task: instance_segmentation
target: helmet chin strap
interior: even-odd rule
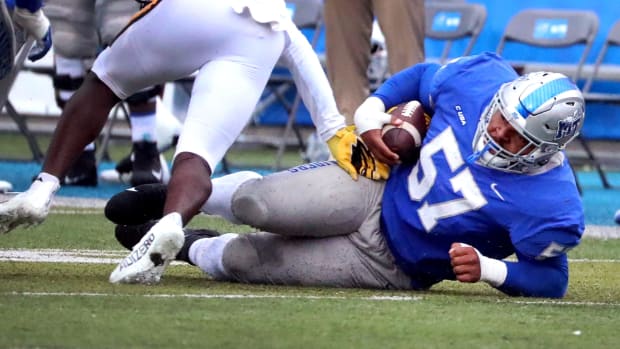
[[[480,150],[476,151],[467,157],[467,162],[470,164],[472,164],[478,161],[484,153],[488,151],[490,147],[490,144],[488,143]]]

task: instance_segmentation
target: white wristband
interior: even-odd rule
[[[484,256],[476,248],[475,250],[479,257],[480,263],[481,277],[481,281],[487,282],[489,284],[494,287],[499,287],[504,283],[507,276],[507,268],[506,264],[502,261]]]
[[[13,15],[14,21],[31,35],[35,37],[35,39],[39,40],[43,39],[49,28],[50,24],[48,19],[40,9],[33,13],[26,9],[20,8],[15,8]]]
[[[386,124],[390,123],[391,119],[391,116],[385,112],[385,106],[379,97],[369,97],[359,106],[355,113],[354,117],[357,133],[361,135],[367,131],[374,129],[381,129]]]

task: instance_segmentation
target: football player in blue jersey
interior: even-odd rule
[[[52,38],[49,21],[42,10],[43,4],[43,0],[0,0],[0,81],[10,72],[13,67],[16,47],[15,48],[14,23],[20,29],[35,39],[35,44],[27,57],[32,61],[36,61],[44,57],[51,47],[52,43]]]
[[[493,53],[460,58],[443,66],[432,63],[418,64],[395,74],[359,107],[355,117],[358,130],[376,156],[393,165],[388,181],[351,180],[344,171],[329,162],[309,164],[264,177],[251,172],[240,172],[215,179],[212,195],[202,208],[203,212],[220,215],[232,221],[253,226],[263,232],[213,236],[213,232],[185,230],[186,238],[177,258],[193,263],[217,280],[277,284],[426,290],[442,280],[458,280],[462,282],[485,282],[508,295],[542,297],[563,297],[567,290],[569,271],[566,252],[578,244],[584,229],[583,209],[572,171],[562,150],[579,133],[584,121],[584,100],[580,91],[565,75],[540,71],[520,77],[505,60]],[[432,117],[417,164],[404,164],[381,142],[380,129],[392,120],[385,110],[408,100],[419,100]],[[106,215],[117,224],[117,237],[127,248],[149,242],[141,239],[146,229],[138,224],[161,217],[165,187],[136,187],[109,200]]]

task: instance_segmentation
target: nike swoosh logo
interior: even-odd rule
[[[490,186],[490,187],[497,196],[503,201],[505,201],[504,197],[502,196],[496,188],[497,187],[497,183],[492,183]]]
[[[139,191],[134,187],[132,187],[127,189],[126,190],[126,191],[137,192]]]
[[[157,171],[156,170],[152,170],[151,173],[154,177],[160,181],[162,180],[162,171],[161,169]]]

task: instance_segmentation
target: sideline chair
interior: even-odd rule
[[[467,40],[467,44],[464,50],[459,55],[466,56],[470,54],[486,21],[487,15],[486,7],[482,4],[461,2],[439,1],[427,2],[425,7],[426,13],[426,38],[443,42],[443,51],[438,59],[441,64],[446,62],[450,55],[453,43],[462,40]]]

